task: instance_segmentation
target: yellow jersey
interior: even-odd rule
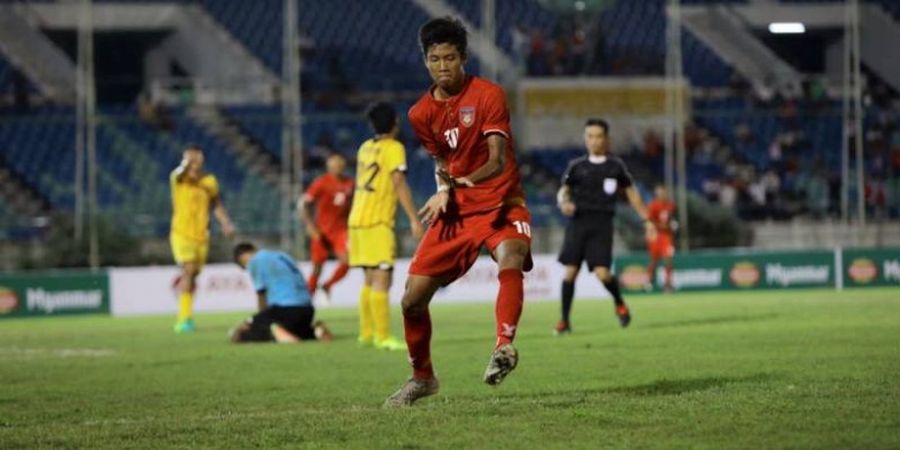
[[[173,217],[172,215],[171,234],[195,241],[207,241],[209,237],[209,213],[211,208],[219,199],[219,185],[215,177],[210,174],[205,174],[197,181],[190,181],[186,179],[177,180],[179,172],[177,168],[170,176],[170,184],[172,195]]]
[[[352,206],[348,221],[349,228],[362,228],[380,225],[394,226],[397,201],[397,196],[391,175],[397,170],[406,171],[405,150],[403,144],[396,140],[388,138],[379,140],[370,139],[363,143],[358,151],[357,158],[356,183]]]

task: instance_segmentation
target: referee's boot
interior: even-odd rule
[[[619,321],[622,328],[626,328],[630,324],[631,318],[630,311],[627,305],[623,304],[616,307],[616,311],[615,311]]]
[[[560,320],[555,327],[553,331],[554,336],[561,336],[571,334],[572,330],[569,322],[564,320]]]

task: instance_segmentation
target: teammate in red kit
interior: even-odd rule
[[[439,388],[430,355],[431,323],[428,306],[436,290],[463,276],[476,260],[482,247],[486,247],[498,265],[499,290],[496,305],[496,343],[484,376],[486,384],[497,385],[517,366],[518,354],[512,344],[523,305],[523,271],[531,270],[530,235],[530,214],[526,208],[512,142],[509,114],[503,89],[488,81],[465,73],[467,41],[466,31],[459,21],[447,17],[428,21],[418,32],[426,66],[435,85],[409,110],[410,122],[419,140],[435,159],[437,191],[418,213],[429,226],[413,258],[402,303],[405,333],[413,375],[402,387],[387,399],[385,405],[391,407],[408,406],[420,398],[435,394]]]
[[[672,259],[674,255],[673,232],[676,225],[674,218],[675,205],[670,200],[665,186],[659,184],[655,189],[655,198],[648,206],[648,217],[650,225],[647,229],[647,243],[650,260],[648,268],[648,277],[651,288],[655,278],[656,270],[659,260],[663,260],[665,272],[664,291],[672,292],[672,274],[673,266]]]
[[[323,267],[331,252],[340,263],[331,276],[321,287],[326,295],[326,302],[330,301],[329,296],[331,287],[346,276],[349,269],[347,257],[347,220],[350,209],[354,183],[353,179],[345,175],[346,161],[341,154],[332,154],[326,161],[327,173],[315,179],[302,197],[299,207],[301,218],[306,225],[306,230],[310,240],[311,259],[313,268],[308,285],[311,294],[315,293]],[[316,207],[315,220],[312,219],[311,207]]]

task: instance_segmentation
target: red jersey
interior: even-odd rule
[[[663,201],[655,199],[648,204],[648,217],[660,234],[671,234],[670,223],[676,206],[670,201]]]
[[[338,177],[327,173],[317,178],[310,186],[304,194],[304,200],[316,204],[315,224],[322,232],[326,234],[347,229],[347,218],[349,213],[354,183],[350,177]]]
[[[464,87],[460,93],[446,100],[436,100],[433,95],[434,85],[409,111],[409,120],[419,140],[431,155],[446,161],[451,177],[465,177],[486,163],[489,157],[488,134],[498,133],[506,137],[505,166],[499,175],[483,181],[472,187],[460,187],[454,190],[454,200],[461,214],[473,213],[497,208],[505,203],[523,204],[525,196],[520,181],[511,132],[509,113],[503,88],[479,77],[469,75],[464,82]]]

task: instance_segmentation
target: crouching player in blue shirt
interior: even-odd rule
[[[250,273],[258,299],[258,313],[232,329],[229,336],[233,343],[254,342],[265,342],[292,343],[309,340],[331,341],[333,336],[321,321],[313,322],[314,311],[305,278],[292,258],[284,252],[260,249],[249,243],[240,243],[234,249],[234,261]]]

